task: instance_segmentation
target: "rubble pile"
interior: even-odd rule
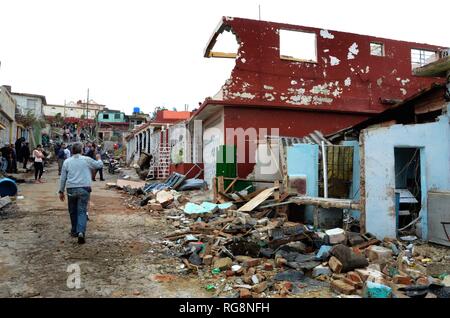
[[[203,191],[180,192],[167,189],[144,192],[140,189],[129,189],[125,187],[125,191],[134,194],[132,205],[164,217],[173,231],[164,237],[165,246],[182,260],[181,266],[186,272],[197,273],[204,282],[206,289],[212,291],[215,296],[248,298],[253,297],[296,297],[310,291],[329,290],[329,296],[342,297],[387,298],[425,297],[432,298],[450,296],[450,256],[441,251],[437,252],[417,241],[386,238],[381,241],[369,233],[363,235],[338,228],[323,230],[315,229],[311,226],[288,221],[286,215],[256,211],[241,212],[237,205],[248,205],[252,200],[239,204],[235,202],[211,203],[204,199],[209,196]]]

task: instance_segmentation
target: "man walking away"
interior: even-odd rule
[[[99,155],[96,156],[96,160],[81,155],[82,150],[82,146],[79,142],[72,146],[72,157],[64,161],[60,179],[59,196],[61,201],[65,200],[64,189],[67,188],[68,206],[71,222],[71,235],[78,238],[78,244],[85,244],[85,237],[87,218],[86,213],[91,191],[91,169],[98,169],[104,166]]]

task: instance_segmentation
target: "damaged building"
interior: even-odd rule
[[[437,46],[392,40],[374,37],[294,25],[236,18],[224,17],[216,28],[207,44],[204,54],[205,58],[231,58],[237,61],[229,78],[214,97],[206,99],[192,117],[190,129],[193,133],[193,162],[205,162],[205,179],[209,184],[216,173],[216,149],[222,145],[230,146],[245,143],[245,149],[237,149],[237,176],[246,178],[254,169],[256,143],[271,135],[301,137],[316,130],[329,134],[367,119],[391,107],[436,82],[443,82],[442,78],[423,78],[412,74],[413,67],[421,66],[436,59],[442,48]],[[231,32],[235,36],[238,47],[237,52],[218,52],[214,49],[224,32]],[[202,120],[202,130],[195,133],[192,127],[195,120]],[[249,132],[256,129],[256,137]]]

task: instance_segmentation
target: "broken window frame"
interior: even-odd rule
[[[385,47],[384,43],[378,42],[370,42],[370,55],[373,56],[384,57],[385,55]],[[375,54],[379,49],[381,49],[379,54]],[[375,48],[373,48],[373,46],[378,46]]]
[[[433,55],[437,60],[438,58],[438,52],[430,49],[416,48],[412,48],[411,51],[411,67],[413,70],[417,68],[422,67],[428,64],[434,62],[429,60]],[[432,53],[432,55],[428,55],[425,53]],[[417,59],[417,53],[418,55],[418,59],[414,60],[415,56]]]
[[[236,38],[237,43],[239,46],[241,42],[240,40],[234,31],[231,27],[231,26],[221,23],[216,29],[216,30],[211,37],[206,48],[204,52],[204,57],[211,58],[224,58],[235,59],[238,55],[238,53],[232,53],[213,51],[215,45],[219,36],[224,32],[229,32],[233,34]]]
[[[296,62],[306,63],[317,64],[319,59],[318,53],[317,42],[317,35],[315,32],[311,31],[307,31],[295,29],[280,29],[278,30],[279,40],[279,50],[280,54],[279,55],[281,60]],[[299,33],[308,34],[314,35],[314,44],[315,56],[315,60],[310,60],[292,56],[282,55],[281,40],[281,31],[295,32]]]

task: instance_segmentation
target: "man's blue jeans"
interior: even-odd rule
[[[87,188],[83,188],[67,188],[68,202],[68,206],[71,222],[71,232],[76,234],[81,233],[85,233],[86,229],[87,217],[86,213],[87,211],[87,207],[90,197],[90,193]]]

